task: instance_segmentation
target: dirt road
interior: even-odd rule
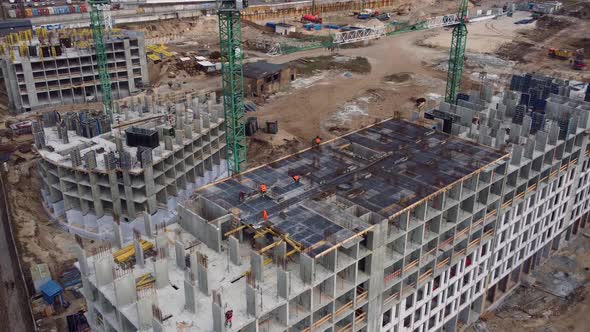
[[[0,251],[2,254],[0,256],[0,309],[0,331],[34,331],[34,323],[28,300],[28,296],[21,270],[9,220],[10,216],[7,204],[3,175],[0,171]]]

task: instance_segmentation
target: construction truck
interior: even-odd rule
[[[574,54],[572,51],[554,48],[550,48],[548,51],[548,56],[554,58],[564,59],[564,60],[572,58],[572,57]]]
[[[317,14],[315,15],[307,14],[301,17],[301,23],[305,23],[309,22],[312,23],[321,24],[323,23],[323,19]]]
[[[548,49],[548,56],[554,58],[558,58],[563,60],[567,60],[569,59],[573,69],[578,70],[583,70],[588,66],[585,62],[584,55],[584,49],[579,49],[575,51],[566,50],[553,48]]]

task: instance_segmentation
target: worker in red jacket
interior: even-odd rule
[[[265,197],[267,193],[267,186],[263,183],[264,184],[260,184],[260,192],[262,197]]]
[[[233,310],[227,310],[225,314],[225,327],[227,328],[231,328],[232,326]]]

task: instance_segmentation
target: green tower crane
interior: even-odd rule
[[[226,152],[228,171],[232,174],[236,174],[246,169],[247,165],[246,157],[247,151],[245,129],[245,117],[243,83],[243,64],[242,66],[243,52],[241,46],[241,33],[240,10],[247,7],[247,1],[235,0],[222,0],[219,5],[218,14],[219,24],[220,47],[222,70],[222,89],[224,112],[226,128]]]
[[[466,26],[467,16],[468,0],[459,0],[461,1],[457,17],[459,23],[455,25],[452,32],[452,37],[449,60],[448,67],[447,81],[445,97],[445,101],[452,104],[456,104],[456,98],[461,86],[462,74],[465,57],[465,51],[468,31]]]
[[[89,2],[92,8],[90,15],[90,25],[92,30],[99,75],[103,107],[105,113],[109,118],[112,124],[113,119],[112,108],[112,95],[110,79],[108,68],[108,63],[104,39],[104,23],[103,10],[107,9],[110,4],[110,0],[91,0]]]

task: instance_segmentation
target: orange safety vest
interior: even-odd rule
[[[268,214],[266,210],[263,210],[262,212],[262,216],[263,220],[267,221],[266,220],[268,219]]]
[[[294,175],[293,178],[295,182],[298,182],[300,178],[300,176],[298,175]]]
[[[260,186],[260,190],[263,194],[264,193],[267,191],[267,188],[265,184],[261,184]]]
[[[321,143],[321,139],[318,137],[315,138],[315,143],[319,145]]]

